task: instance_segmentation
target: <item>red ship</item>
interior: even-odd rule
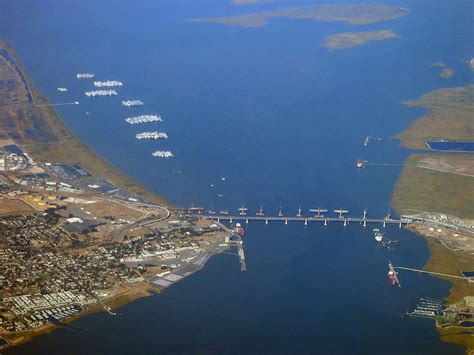
[[[245,235],[245,231],[243,227],[242,227],[240,223],[237,223],[235,228],[234,231],[237,234],[241,237],[243,237]]]

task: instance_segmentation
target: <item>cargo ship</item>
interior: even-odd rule
[[[142,101],[138,100],[126,100],[121,102],[122,105],[127,107],[140,106],[145,104]]]
[[[167,139],[168,137],[168,135],[166,133],[162,132],[158,132],[154,131],[156,132],[144,132],[136,134],[136,139],[140,139],[138,140],[145,139]]]
[[[89,91],[85,92],[85,95],[89,97],[102,96],[116,96],[117,94],[118,93],[114,90],[96,90],[92,91]]]
[[[156,151],[152,153],[153,158],[154,157],[165,158],[170,158],[174,157],[174,156],[171,151]]]
[[[94,81],[94,86],[99,87],[112,87],[123,86],[123,83],[119,81],[111,80],[113,81],[108,80],[106,81]]]
[[[240,223],[236,223],[236,227],[234,228],[233,233],[237,234],[239,237],[243,237],[245,235],[245,231],[243,227],[242,227]]]
[[[89,79],[94,78],[95,75],[94,74],[86,73],[80,73],[76,74],[77,79]]]
[[[141,116],[130,117],[125,119],[126,122],[133,125],[134,124],[146,123],[153,122],[161,122],[163,121],[160,115],[139,115]]]

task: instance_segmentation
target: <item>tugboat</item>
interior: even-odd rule
[[[374,239],[379,243],[381,243],[383,240],[383,235],[378,228],[374,228],[373,230],[374,234]]]

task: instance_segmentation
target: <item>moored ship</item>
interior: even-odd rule
[[[145,139],[167,139],[168,137],[168,135],[166,133],[162,132],[158,132],[154,131],[156,132],[144,132],[136,134],[136,139],[140,139],[138,140]]]

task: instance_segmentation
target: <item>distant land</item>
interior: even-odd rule
[[[332,50],[344,49],[359,46],[365,45],[371,41],[378,41],[397,38],[399,37],[394,31],[390,30],[381,30],[377,31],[353,32],[340,33],[338,34],[327,36],[325,37],[325,41],[323,46]]]
[[[425,270],[453,275],[462,275],[462,271],[474,270],[474,182],[474,154],[462,153],[422,152],[430,149],[426,141],[474,141],[474,85],[460,87],[441,89],[427,93],[417,100],[404,102],[405,105],[426,108],[427,114],[412,123],[408,129],[397,136],[403,146],[423,151],[415,154],[411,154],[405,163],[392,195],[392,205],[399,215],[415,215],[428,221],[441,221],[443,227],[413,226],[412,229],[426,238],[430,249],[430,259]],[[474,350],[474,339],[470,329],[459,325],[457,321],[437,320],[436,325],[443,341],[463,345],[470,351]],[[440,276],[452,283],[450,294],[446,299],[451,307],[468,310],[468,297],[474,295],[474,286],[466,281]],[[435,62],[433,66],[445,69],[445,64]]]
[[[259,27],[267,25],[269,20],[273,18],[309,19],[328,22],[332,21],[341,22],[352,25],[363,25],[377,23],[397,19],[405,16],[409,13],[409,9],[385,4],[375,3],[371,4],[349,4],[323,5],[278,9],[267,11],[257,12],[234,16],[194,19],[189,22],[202,23],[220,23],[231,26],[252,27]]]

